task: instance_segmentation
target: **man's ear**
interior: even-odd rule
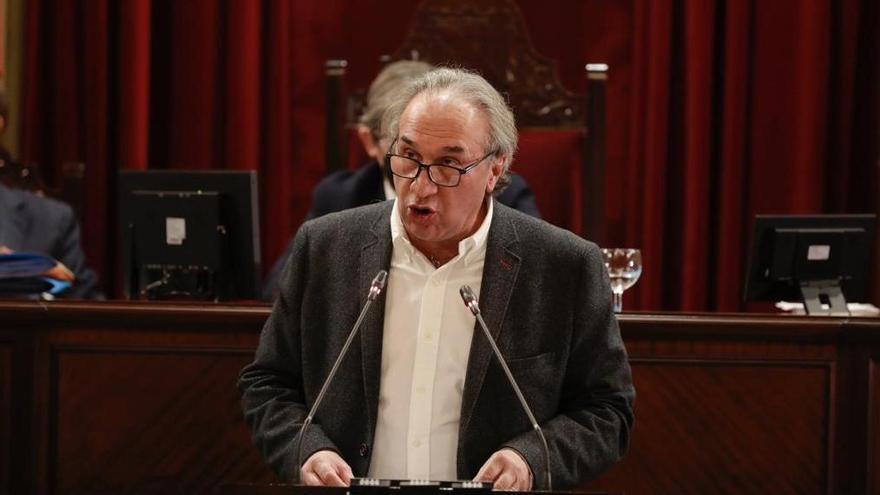
[[[381,164],[384,157],[380,155],[379,147],[375,140],[371,131],[368,127],[361,125],[357,126],[357,135],[367,155]]]
[[[502,176],[507,159],[506,155],[491,157],[493,161],[490,170],[490,176],[487,183],[486,193],[491,194],[498,181]]]

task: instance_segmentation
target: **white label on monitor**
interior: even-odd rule
[[[808,249],[807,258],[810,261],[824,261],[830,259],[830,245],[810,245]]]
[[[186,237],[186,222],[184,218],[168,217],[166,219],[166,243],[169,245],[182,245],[182,244]]]

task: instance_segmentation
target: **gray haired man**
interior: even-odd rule
[[[506,491],[546,488],[542,446],[471,314],[459,298],[459,287],[469,284],[479,296],[482,313],[548,440],[554,488],[573,487],[605,471],[625,453],[633,420],[634,391],[628,361],[611,304],[609,284],[600,253],[595,244],[498,203],[491,194],[506,175],[518,141],[513,115],[501,95],[479,75],[456,69],[437,69],[426,74],[401,91],[383,119],[392,142],[384,160],[394,177],[396,200],[329,215],[304,224],[297,234],[279,297],[262,333],[254,362],[243,369],[240,380],[245,416],[258,447],[282,477],[314,485],[347,485],[354,475],[396,479],[479,479]],[[389,272],[387,291],[375,302],[384,310],[370,312],[316,419],[302,440],[304,462],[297,478],[295,447],[303,420],[357,316],[373,275],[383,268]]]

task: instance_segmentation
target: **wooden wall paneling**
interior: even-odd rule
[[[840,445],[841,449],[852,454],[847,460],[855,466],[847,473],[852,478],[857,478],[859,484],[844,487],[852,493],[861,492],[875,494],[880,493],[880,332],[877,327],[879,319],[852,318],[846,337],[846,355],[851,362],[852,377],[849,381],[853,388],[841,397],[841,402],[848,404],[852,412],[850,416],[850,437],[847,445]]]
[[[631,358],[637,394],[635,427],[629,452],[622,462],[588,488],[644,494],[687,493],[802,493],[826,493],[827,447],[832,369],[828,362],[716,361]]]
[[[60,346],[111,346],[147,349],[172,346],[209,348],[224,352],[234,349],[246,349],[249,356],[256,346],[262,323],[268,314],[266,305],[179,304],[169,303],[72,302],[60,301],[49,303],[25,301],[0,301],[0,313],[5,324],[0,334],[7,333],[23,342],[15,357],[21,362],[20,375],[14,380],[24,397],[17,411],[13,432],[20,432],[19,456],[14,457],[23,467],[20,476],[22,489],[12,493],[75,493],[75,491],[57,491],[59,474],[63,469],[57,459],[58,448],[57,399],[57,360],[53,356],[53,348]],[[248,435],[239,450],[260,457],[250,443]],[[264,466],[264,474],[255,478],[266,480],[269,472]],[[187,436],[182,434],[177,441],[186,442]]]
[[[67,344],[53,347],[53,465],[53,492],[58,493],[151,493],[156,492],[207,493],[222,482],[273,481],[274,477],[254,447],[243,421],[236,384],[239,370],[252,359],[253,349],[167,347],[152,348],[81,346]]]
[[[872,410],[876,383],[872,368],[880,353],[880,333],[877,320],[854,318],[848,321],[837,347],[838,386],[836,399],[838,416],[836,420],[838,437],[833,439],[833,458],[830,488],[831,493],[878,493],[878,487],[870,488],[878,471],[878,457],[872,455],[874,439],[873,426],[876,409]]]
[[[14,452],[12,434],[12,418],[13,410],[12,406],[13,370],[12,358],[13,360],[12,343],[0,342],[0,494],[7,494],[12,493],[11,479],[12,467],[12,452]]]
[[[244,429],[234,383],[240,369],[251,357],[269,308],[264,306],[192,305],[157,303],[0,302],[0,400],[3,395],[3,360],[12,353],[11,448],[12,493],[173,493],[209,491],[214,486],[275,480]],[[620,316],[621,330],[629,352],[637,388],[636,421],[629,453],[619,465],[587,487],[591,490],[634,493],[877,493],[880,438],[880,320],[739,315],[635,314]],[[6,410],[0,403],[0,429]]]
[[[38,455],[33,445],[36,427],[33,421],[33,338],[29,331],[5,323],[0,330],[0,494],[11,494],[28,493],[35,489],[36,465]]]
[[[29,416],[25,422],[30,428],[29,444],[30,464],[29,468],[30,484],[34,493],[39,494],[51,493],[51,467],[52,463],[50,446],[52,435],[50,419],[50,409],[51,363],[48,343],[51,332],[51,325],[41,329],[37,326],[29,330],[31,334],[28,350],[21,355],[27,360],[27,366],[30,373],[30,407]]]
[[[841,326],[836,321],[811,318],[782,318],[770,315],[653,315],[636,313],[621,316],[621,327],[633,367],[637,390],[635,427],[631,449],[624,461],[590,487],[623,490],[634,493],[699,492],[763,492],[765,488],[791,485],[781,493],[825,493],[830,491],[834,449],[830,448],[836,431],[837,342]],[[754,387],[754,391],[743,390],[727,396],[748,402],[751,394],[783,409],[772,409],[746,432],[739,432],[734,428],[721,428],[706,436],[703,445],[693,441],[686,452],[677,452],[680,442],[661,442],[663,454],[650,449],[657,434],[665,432],[657,426],[657,412],[682,422],[672,424],[685,431],[709,417],[728,412],[735,419],[742,411],[742,404],[712,405],[716,398],[709,390],[699,388],[703,380],[719,380],[734,391],[744,383]],[[802,416],[779,398],[791,393],[784,377],[794,372],[793,383],[809,376],[813,386],[799,391],[810,391],[812,412],[822,403],[821,415]],[[682,404],[656,400],[658,378],[670,372],[667,366],[691,368],[685,387],[673,386],[682,396]],[[738,446],[749,452],[752,448],[766,451],[764,456],[748,456],[745,466],[734,465],[737,459],[727,456],[717,459],[719,445],[731,448]],[[772,461],[768,455],[802,448],[795,444],[797,431],[813,436],[808,454]],[[648,476],[631,476],[642,469],[638,462],[657,461],[670,463],[668,476],[647,467]],[[786,424],[785,429],[746,444],[745,439],[769,425]],[[805,421],[813,426],[820,425],[819,436],[802,425]],[[674,485],[676,477],[684,485],[674,488],[654,481],[658,479]],[[783,480],[778,474],[774,462],[785,464]],[[778,444],[778,435],[790,442]],[[712,481],[723,484],[710,489]],[[824,385],[817,389],[819,375]],[[692,395],[701,389],[706,395]],[[756,373],[749,381],[743,376]],[[652,442],[641,446],[646,438]],[[724,381],[738,377],[726,385]]]
[[[869,397],[867,413],[868,435],[869,448],[867,454],[867,475],[866,483],[868,488],[867,493],[880,493],[880,354],[876,354],[871,357],[868,365],[869,387],[868,391]]]

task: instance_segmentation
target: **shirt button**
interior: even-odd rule
[[[420,439],[419,441],[418,439],[414,441],[413,444],[414,447],[417,448],[421,447],[422,443]]]
[[[364,458],[368,456],[370,450],[369,445],[365,444],[367,443],[362,443],[360,446],[359,451],[359,455]]]
[[[425,340],[429,342],[432,341],[433,337],[433,333],[431,332],[427,332],[425,335]]]
[[[416,390],[418,394],[423,394],[426,392],[426,388],[423,386],[418,386]]]
[[[432,281],[432,285],[435,287],[439,287],[441,284],[441,282],[437,279],[433,279]]]

